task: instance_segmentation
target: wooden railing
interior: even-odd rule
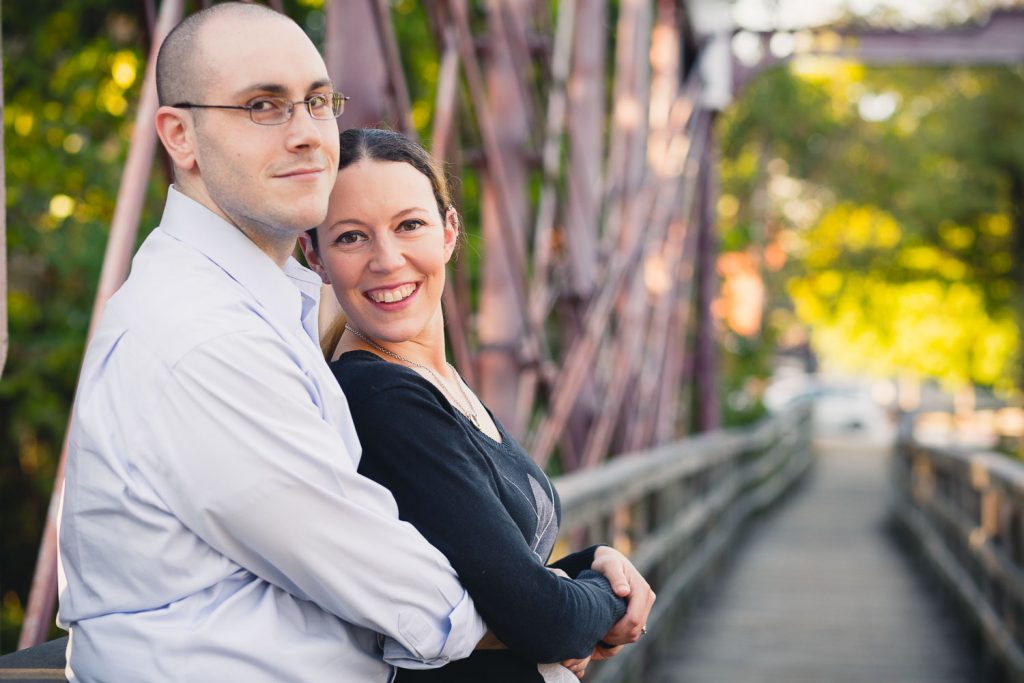
[[[810,445],[810,405],[804,404],[748,428],[712,432],[631,456],[620,457],[597,469],[573,473],[556,480],[563,506],[562,547],[608,540],[628,552],[659,595],[647,626],[651,633],[613,659],[593,665],[586,680],[601,683],[643,681],[651,650],[671,633],[671,625],[684,606],[685,598],[734,541],[748,518],[780,498],[813,463]],[[60,678],[63,665],[63,639],[0,658],[0,680],[8,680],[10,671],[19,671],[25,680]]]
[[[563,505],[563,543],[578,546],[606,539],[627,552],[658,594],[657,601],[648,623],[648,635],[613,659],[593,664],[586,680],[598,683],[644,681],[652,650],[667,638],[686,603],[686,597],[734,540],[748,518],[780,498],[804,474],[813,461],[810,443],[810,405],[802,404],[781,415],[766,419],[751,428],[712,432],[632,456],[620,457],[597,469],[569,474],[556,481]]]
[[[1024,510],[1024,463],[996,453],[931,447],[915,442],[908,429],[896,449],[893,465],[895,488],[893,506],[895,517],[914,538],[928,564],[950,589],[980,631],[987,649],[1009,680],[1024,681]]]

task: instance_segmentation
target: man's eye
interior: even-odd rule
[[[263,98],[251,101],[249,105],[252,111],[262,113],[272,112],[281,109],[281,105],[279,100],[271,98]]]
[[[318,109],[327,107],[329,105],[329,101],[327,96],[322,94],[317,94],[309,97],[307,101],[312,108]]]

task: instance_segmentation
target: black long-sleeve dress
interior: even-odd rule
[[[615,596],[605,578],[590,570],[594,548],[571,555],[552,565],[565,570],[574,580],[557,577],[545,568],[557,534],[560,512],[558,496],[545,474],[495,420],[502,439],[500,444],[473,426],[431,383],[411,369],[365,351],[351,351],[330,365],[348,400],[363,451],[358,471],[392,490],[402,519],[409,521],[448,558],[490,629],[510,649],[475,652],[471,657],[434,670],[401,670],[398,680],[518,682],[545,680],[536,665],[584,656],[625,612],[625,601]]]

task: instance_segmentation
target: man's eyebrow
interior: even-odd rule
[[[239,90],[238,94],[245,94],[253,92],[264,92],[276,95],[286,95],[288,89],[283,85],[279,83],[254,83]],[[327,86],[332,86],[332,81],[326,78],[317,80],[311,83],[306,91],[312,91]]]

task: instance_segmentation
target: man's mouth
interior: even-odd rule
[[[284,173],[278,174],[278,178],[297,178],[314,176],[322,172],[324,168],[314,167],[305,167],[288,171]]]

